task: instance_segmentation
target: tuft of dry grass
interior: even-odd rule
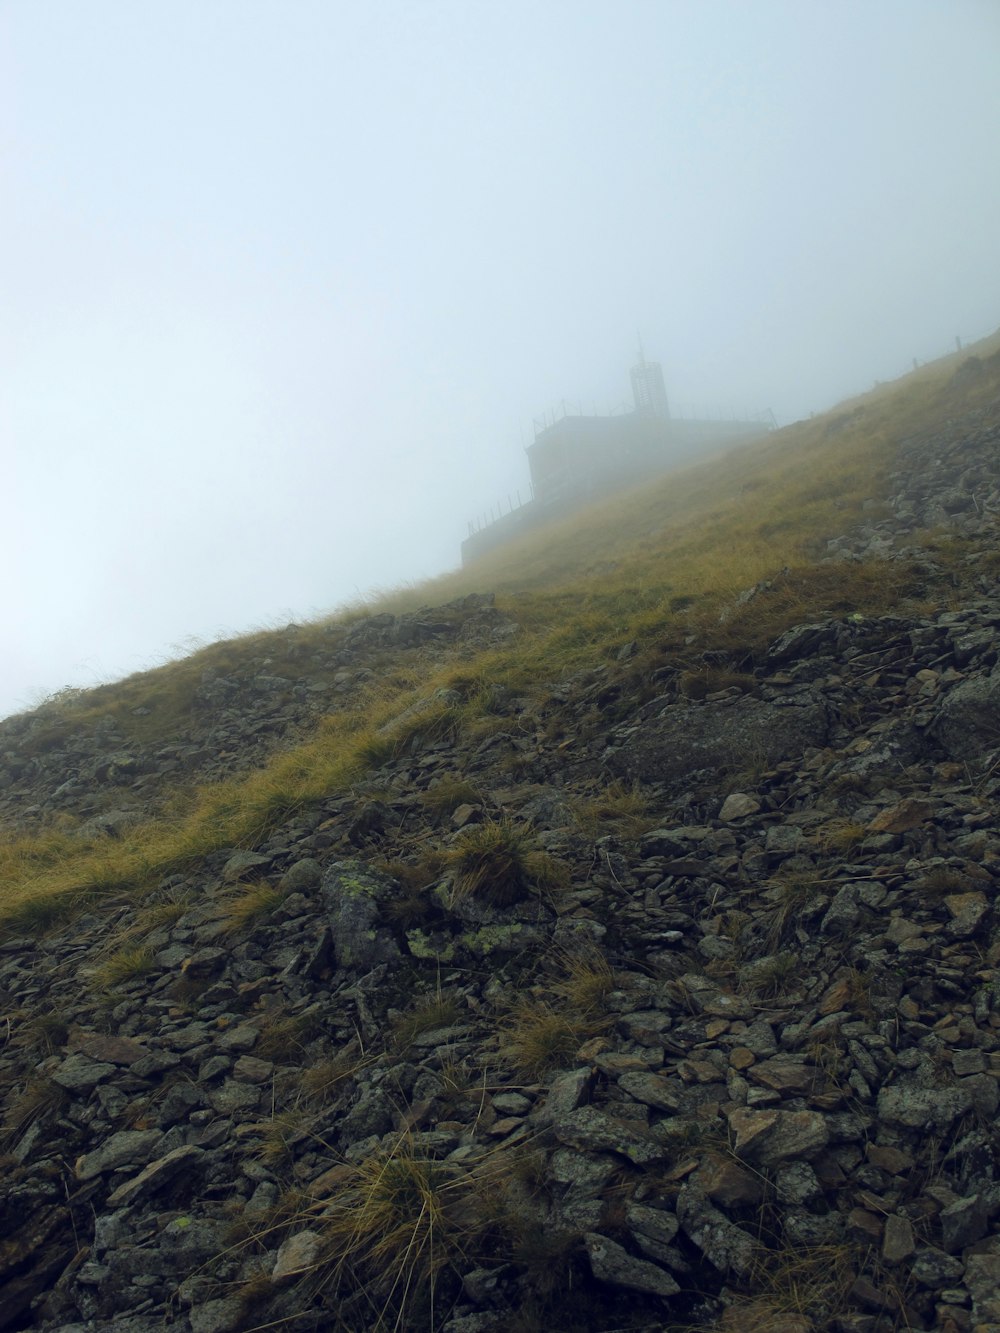
[[[65,1042],[69,1033],[70,1022],[65,1015],[59,1012],[49,1012],[37,1014],[18,1026],[18,1020],[25,1017],[24,1012],[10,1016],[13,1018],[11,1044],[21,1049],[40,1052],[44,1055],[54,1054]]]
[[[540,999],[526,998],[517,1003],[501,1023],[499,1031],[499,1057],[502,1064],[516,1074],[527,1079],[534,1079],[567,1062],[590,1032],[587,1025],[569,1018],[563,1011]]]
[[[554,892],[567,884],[567,870],[538,847],[530,830],[506,820],[487,820],[464,833],[454,849],[446,854],[452,871],[451,894],[453,903],[470,896],[496,907],[505,907],[521,901],[533,893]]]
[[[398,1014],[391,1020],[390,1027],[393,1036],[401,1050],[409,1047],[415,1039],[423,1033],[454,1025],[463,1016],[463,1008],[457,996],[444,992],[439,987],[435,992],[416,1001],[412,1008]]]
[[[649,813],[649,798],[637,784],[628,785],[616,780],[607,786],[599,795],[573,803],[572,808],[577,824],[586,835],[594,840],[612,830],[627,839],[637,839],[653,825],[653,820]]]
[[[22,1090],[9,1100],[0,1124],[0,1145],[5,1149],[13,1147],[36,1121],[59,1114],[69,1101],[69,1094],[49,1078],[36,1078],[28,1081]]]
[[[152,971],[155,965],[153,952],[148,946],[138,945],[119,949],[95,968],[91,974],[91,982],[97,990],[111,991],[147,975]]]
[[[604,1015],[606,998],[615,987],[614,973],[603,952],[594,944],[586,943],[574,948],[556,949],[549,958],[560,974],[551,985],[551,992],[557,1003],[568,1012],[586,1018]]]
[[[303,1069],[298,1075],[298,1087],[306,1101],[314,1105],[325,1105],[335,1099],[343,1085],[350,1082],[359,1072],[374,1062],[374,1056],[366,1056],[356,1049],[347,1049],[330,1058],[319,1061]]]
[[[446,777],[441,779],[422,794],[420,798],[421,804],[432,813],[439,817],[449,816],[459,806],[463,804],[481,805],[483,799],[482,794],[475,785],[464,779]]]
[[[770,954],[778,951],[791,935],[798,918],[807,906],[813,902],[822,891],[817,876],[794,874],[788,874],[774,878],[771,888],[763,895],[772,905],[767,917],[765,945]]]
[[[395,861],[377,861],[376,866],[400,884],[400,892],[385,904],[383,911],[389,921],[403,930],[419,927],[442,910],[431,894],[431,890],[440,877],[446,862],[444,853],[430,849],[411,862]]]
[[[278,1009],[268,1017],[267,1021],[261,1023],[259,1037],[255,1053],[265,1058],[280,1059],[287,1064],[303,1058],[306,1046],[323,1031],[318,1013],[314,1010],[293,1014]]]
[[[270,917],[282,903],[287,895],[285,891],[264,881],[239,885],[236,893],[221,902],[218,918],[225,926],[228,931],[235,932],[250,927]]]
[[[734,690],[742,694],[752,693],[757,687],[757,682],[752,674],[736,671],[729,668],[705,666],[698,669],[688,670],[682,673],[678,682],[679,691],[684,697],[694,700],[702,700],[712,694]]]
[[[321,1215],[323,1250],[315,1275],[315,1286],[361,1297],[368,1312],[366,1327],[398,1331],[438,1327],[441,1311],[441,1284],[446,1273],[479,1252],[494,1223],[482,1203],[491,1177],[505,1168],[500,1162],[472,1173],[452,1163],[423,1156],[406,1135],[353,1167]]]
[[[748,1282],[749,1294],[735,1296],[720,1322],[711,1326],[712,1333],[810,1333],[839,1324],[838,1316],[846,1316],[857,1309],[850,1292],[858,1276],[859,1265],[873,1277],[895,1307],[903,1328],[911,1326],[905,1312],[906,1292],[899,1284],[898,1277],[870,1255],[859,1254],[856,1247],[846,1244],[832,1244],[805,1248],[781,1246],[772,1250],[761,1250],[761,1258]],[[711,1333],[707,1325],[696,1326],[692,1333]]]
[[[931,867],[913,886],[913,891],[922,897],[932,901],[942,899],[949,895],[965,891],[969,886],[969,879],[959,871],[946,865]]]
[[[816,840],[819,847],[825,852],[844,853],[861,844],[866,836],[865,826],[849,819],[834,819],[825,824],[817,831]]]
[[[800,974],[800,964],[798,955],[790,949],[767,957],[745,967],[741,988],[752,997],[759,1000],[774,999],[786,995],[792,982]]]
[[[604,1001],[614,986],[613,973],[600,951],[594,947],[554,953],[550,961],[559,974],[545,986],[552,999],[536,994],[525,995],[515,1000],[502,1015],[498,1024],[498,1053],[501,1063],[518,1076],[530,1081],[542,1076],[571,1059],[583,1043],[606,1028],[610,1022],[605,1013]]]
[[[308,1136],[309,1127],[313,1120],[312,1114],[301,1108],[292,1108],[273,1116],[262,1124],[257,1153],[261,1161],[271,1167],[287,1166],[294,1159],[295,1147],[303,1138]]]

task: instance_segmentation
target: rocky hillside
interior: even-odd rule
[[[258,840],[223,844],[132,894],[118,885],[39,932],[13,916],[0,945],[4,1170],[0,1187],[0,1330],[208,1333],[284,1330],[728,1330],[732,1333],[983,1333],[1000,1329],[1000,938],[995,903],[1000,861],[1000,561],[1000,366],[971,360],[948,383],[977,388],[975,402],[897,443],[887,495],[817,554],[815,614],[757,646],[723,635],[710,650],[654,654],[638,637],[588,666],[524,692],[459,675],[383,728],[354,784],[287,810]],[[1,726],[2,814],[16,833],[65,821],[69,838],[114,840],[164,806],[181,778],[219,778],[258,764],[372,683],[417,661],[475,661],[518,641],[516,603],[497,608],[487,590],[427,611],[366,616],[320,631],[283,630],[226,672],[200,675],[184,730],[144,741],[122,714],[68,727],[56,704]],[[860,565],[883,571],[892,606],[876,614],[829,605]],[[731,614],[790,601],[792,569],[741,589]],[[480,702],[476,726],[457,724],[472,691]]]

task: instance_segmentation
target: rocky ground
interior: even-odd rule
[[[503,644],[517,628],[493,607],[493,597],[474,594],[448,605],[405,615],[365,615],[347,624],[337,620],[322,628],[294,625],[252,641],[224,668],[209,662],[181,688],[181,719],[173,723],[179,700],[162,698],[153,672],[142,704],[91,717],[86,704],[103,692],[69,691],[30,711],[0,721],[0,823],[7,829],[34,829],[68,816],[86,837],[95,832],[116,835],[158,809],[163,798],[181,783],[218,781],[260,766],[270,755],[312,731],[320,717],[353,708],[376,679],[405,668],[415,653],[435,659]]]
[[[946,524],[964,544],[966,573],[929,614],[825,618],[784,633],[756,665],[706,661],[703,698],[667,668],[632,694],[627,660],[554,685],[544,704],[496,694],[493,725],[477,737],[422,737],[355,792],[300,812],[259,847],[228,850],[141,901],[94,913],[41,939],[8,938],[0,945],[5,1151],[0,1222],[0,1330],[212,1333],[258,1328],[499,1330],[717,1327],[783,1333],[1000,1330],[1000,1188],[996,1121],[1000,1083],[1000,945],[995,900],[1000,861],[1000,587],[991,563],[1000,512],[1000,430],[982,413],[903,447],[888,510],[830,545],[828,559],[934,560],[919,548],[920,529]],[[197,757],[132,754],[140,771],[121,766],[114,736],[67,736],[47,749],[17,747],[49,723],[31,715],[3,724],[9,820],[60,809],[94,818],[147,808],[146,778],[199,769]],[[443,637],[513,632],[485,598],[414,617],[359,620],[329,666],[356,681],[376,652],[420,652]],[[208,680],[201,742],[224,725],[241,751],[240,682]],[[248,709],[247,736],[267,721],[267,705]],[[780,579],[744,596],[780,596]]]

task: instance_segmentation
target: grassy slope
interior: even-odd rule
[[[309,740],[275,757],[249,776],[178,794],[170,813],[132,831],[120,841],[88,843],[58,829],[0,842],[0,924],[37,927],[102,894],[136,893],[218,848],[253,844],[297,808],[347,789],[391,750],[393,742],[376,733],[411,704],[440,686],[458,687],[467,702],[441,719],[441,725],[460,730],[476,721],[492,683],[539,694],[575,671],[610,661],[625,642],[641,645],[632,673],[665,659],[694,664],[706,648],[728,653],[749,666],[757,650],[787,626],[837,611],[883,612],[918,592],[903,561],[821,565],[826,540],[877,514],[900,441],[935,428],[998,391],[993,377],[960,391],[949,383],[958,363],[972,352],[985,357],[1000,349],[1000,333],[982,344],[727,456],[606,502],[487,556],[471,568],[383,597],[372,610],[404,610],[445,601],[470,591],[493,590],[522,632],[503,650],[457,653],[449,666],[415,657],[410,671],[365,698],[354,712],[330,715]],[[179,662],[49,705],[47,726],[60,733],[107,716],[140,744],[169,738],[187,717],[194,688],[206,666],[224,671],[268,647],[267,631],[208,647]],[[779,595],[735,606],[736,593],[783,571]],[[331,640],[326,622],[299,630],[303,648]],[[132,711],[141,704],[152,711],[138,720]]]

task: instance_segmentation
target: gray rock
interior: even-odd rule
[[[561,1119],[589,1101],[596,1073],[588,1066],[565,1072],[553,1079],[545,1100],[532,1117],[542,1124],[547,1124]]]
[[[632,1202],[626,1206],[626,1224],[635,1241],[643,1252],[659,1262],[669,1264],[679,1258],[678,1252],[671,1247],[680,1225],[676,1216],[663,1210]]]
[[[680,1227],[717,1270],[724,1273],[731,1271],[741,1275],[749,1273],[759,1258],[759,1244],[753,1237],[739,1228],[714,1207],[702,1191],[686,1183],[677,1195],[676,1210]]]
[[[836,640],[838,626],[833,621],[815,624],[803,624],[789,629],[771,644],[767,654],[768,662],[773,665],[789,663],[807,656],[815,656],[819,650],[830,647]]]
[[[910,1129],[947,1129],[957,1117],[970,1110],[973,1103],[970,1090],[962,1086],[940,1089],[894,1086],[882,1090],[877,1097],[877,1118],[890,1124]]]
[[[928,730],[950,757],[962,761],[980,756],[997,747],[1000,742],[1000,671],[995,670],[988,676],[977,676],[956,685],[945,695]]]
[[[989,1212],[982,1194],[976,1194],[959,1199],[945,1207],[940,1214],[942,1241],[945,1251],[954,1252],[963,1249],[979,1240],[985,1235],[989,1221]]]
[[[76,836],[82,839],[119,838],[129,829],[141,822],[142,814],[135,810],[124,810],[120,809],[105,812],[92,818],[79,826],[76,831]]]
[[[910,1267],[913,1276],[923,1285],[932,1289],[936,1289],[962,1278],[963,1264],[961,1260],[931,1247],[918,1249]]]
[[[147,1162],[162,1140],[164,1135],[158,1130],[142,1131],[125,1130],[112,1135],[96,1150],[79,1158],[75,1166],[75,1174],[80,1181],[90,1180],[105,1172],[125,1166]]]
[[[247,1055],[242,1055],[236,1061],[233,1067],[233,1074],[237,1080],[254,1084],[263,1084],[271,1078],[274,1068],[274,1062]]]
[[[808,747],[823,745],[828,735],[827,711],[822,704],[780,705],[744,697],[729,705],[673,703],[645,720],[642,726],[623,736],[619,747],[606,755],[605,764],[615,774],[626,779],[653,781],[675,788],[689,784],[692,773],[736,772],[743,769],[773,766],[779,760],[800,757]]]
[[[855,926],[860,916],[857,889],[852,885],[846,885],[837,891],[820,925],[820,932],[824,935],[838,935],[845,934]]]
[[[232,1065],[232,1061],[227,1055],[213,1054],[200,1063],[198,1070],[198,1082],[207,1083],[221,1074],[228,1072]]]
[[[912,1225],[908,1219],[898,1214],[890,1213],[885,1220],[882,1245],[882,1257],[888,1264],[898,1264],[911,1257],[916,1249],[916,1242]]]
[[[814,1156],[826,1146],[830,1138],[830,1131],[823,1115],[813,1111],[787,1111],[735,1108],[728,1113],[730,1128],[736,1136],[735,1151],[743,1160],[768,1168],[774,1168],[789,1160]]]
[[[497,1333],[497,1321],[495,1313],[487,1313],[484,1312],[458,1315],[449,1319],[442,1327],[442,1333]]]
[[[206,1301],[191,1309],[188,1315],[192,1333],[235,1333],[242,1321],[243,1313],[243,1304],[236,1298],[221,1298]]]
[[[500,1280],[506,1270],[506,1266],[491,1269],[483,1268],[474,1269],[463,1276],[463,1290],[470,1300],[481,1306],[489,1306],[498,1302]]]
[[[139,1175],[120,1186],[108,1196],[107,1205],[112,1208],[131,1206],[146,1198],[184,1172],[190,1171],[193,1166],[204,1154],[202,1149],[189,1145],[184,1145],[173,1150],[145,1167]]]
[[[356,1104],[338,1121],[337,1130],[344,1142],[351,1143],[388,1132],[393,1123],[396,1110],[393,1100],[386,1091],[379,1087],[369,1085],[364,1087]]]
[[[676,1281],[661,1268],[650,1262],[633,1257],[620,1245],[597,1233],[588,1233],[583,1239],[594,1277],[609,1284],[655,1296],[668,1297],[680,1292],[680,1288]]]
[[[974,1328],[992,1331],[1000,1325],[1000,1237],[994,1236],[977,1247],[977,1251],[967,1256],[964,1271],[964,1282],[972,1298],[972,1319]]]
[[[765,838],[765,850],[771,856],[790,856],[801,850],[805,842],[805,835],[802,829],[794,825],[788,824],[771,825],[767,830]]]
[[[609,1155],[592,1156],[567,1148],[558,1148],[552,1155],[549,1165],[549,1173],[554,1183],[582,1196],[597,1197],[617,1168],[616,1160]]]
[[[775,1174],[775,1185],[778,1198],[783,1202],[794,1204],[801,1204],[821,1196],[823,1191],[815,1172],[809,1163],[802,1161],[792,1161],[778,1168]]]
[[[759,812],[761,804],[758,799],[746,793],[736,792],[728,794],[719,812],[719,819],[727,822],[745,818]]]
[[[532,1103],[530,1099],[517,1092],[502,1092],[495,1095],[492,1099],[494,1108],[503,1115],[525,1115],[531,1108]]]
[[[990,1121],[995,1117],[1000,1106],[1000,1085],[995,1075],[983,1073],[969,1076],[961,1079],[958,1085],[959,1089],[970,1098],[973,1110],[980,1116]]]
[[[217,1112],[224,1115],[231,1115],[240,1111],[245,1111],[255,1108],[260,1100],[262,1089],[258,1086],[228,1077],[220,1087],[209,1090],[206,1095],[210,1106]]]
[[[193,1084],[185,1081],[174,1084],[160,1103],[157,1124],[164,1128],[188,1117],[190,1113],[205,1104],[204,1093]]]
[[[647,1135],[593,1106],[585,1106],[562,1117],[553,1123],[553,1132],[561,1142],[583,1151],[611,1151],[626,1157],[636,1165],[640,1166],[667,1159],[670,1151]]]
[[[782,1217],[783,1238],[790,1248],[804,1250],[839,1245],[844,1239],[844,1220],[840,1214],[833,1212],[822,1214],[813,1213],[800,1206],[792,1206],[787,1208]]]
[[[381,909],[391,899],[399,895],[399,887],[394,880],[371,869],[362,861],[339,861],[328,867],[323,876],[320,892],[323,904],[329,919],[337,965],[343,968],[366,970],[379,964],[393,961],[399,957],[399,949],[388,927],[378,925]]]
[[[316,1263],[321,1252],[324,1237],[319,1232],[307,1229],[292,1234],[285,1239],[279,1247],[271,1274],[272,1282],[279,1283],[310,1270]]]
[[[631,1071],[618,1076],[618,1086],[636,1100],[646,1105],[674,1114],[681,1108],[679,1089],[673,1088],[668,1080],[659,1075],[637,1071]]]
[[[322,869],[320,863],[313,858],[304,858],[293,863],[280,879],[279,884],[280,888],[289,893],[302,893],[307,895],[320,884],[322,876]]]
[[[570,1191],[563,1199],[555,1201],[552,1208],[552,1224],[557,1231],[568,1233],[583,1233],[595,1230],[601,1224],[605,1211],[604,1202],[598,1198],[591,1198]]]
[[[190,954],[181,965],[182,973],[186,980],[203,982],[213,980],[220,976],[229,962],[228,951],[215,947],[203,947]]]
[[[222,878],[225,883],[232,884],[247,878],[256,877],[258,873],[263,871],[270,867],[271,863],[270,857],[249,851],[238,851],[228,858],[222,872]]]
[[[96,1061],[80,1052],[67,1057],[50,1075],[53,1081],[70,1092],[87,1092],[116,1072],[116,1066],[111,1063]]]
[[[251,1024],[239,1024],[220,1033],[214,1043],[222,1050],[228,1052],[246,1052],[252,1049],[258,1040],[260,1034],[258,1028]]]

